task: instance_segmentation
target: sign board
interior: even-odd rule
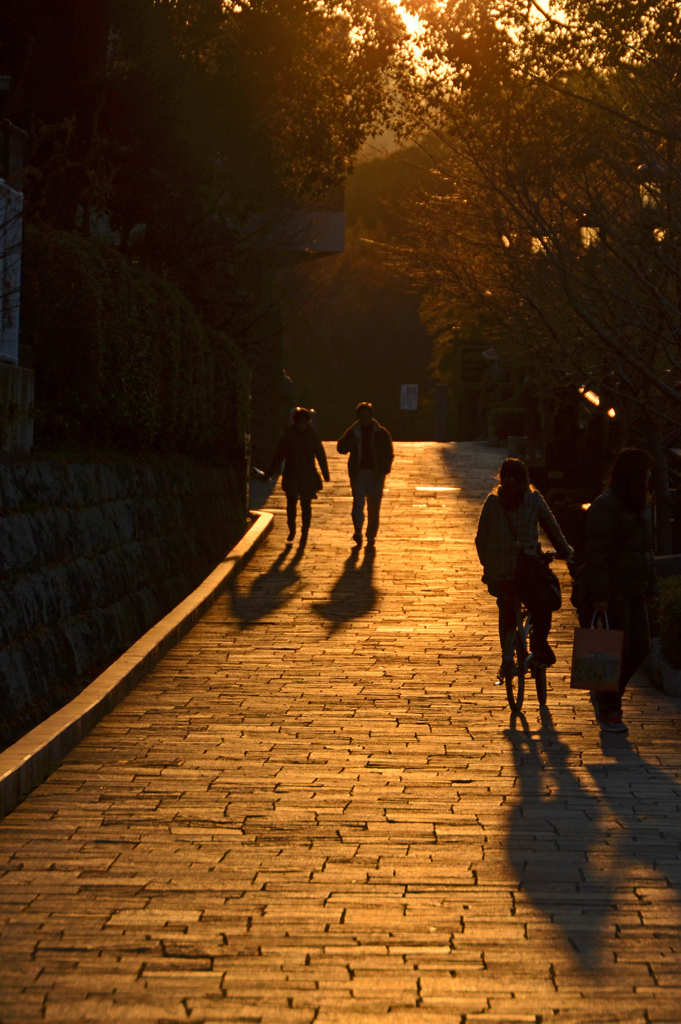
[[[401,403],[400,407],[402,411],[416,411],[418,408],[418,385],[403,385],[401,387]]]

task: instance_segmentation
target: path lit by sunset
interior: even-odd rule
[[[494,677],[498,664],[495,605],[482,586],[473,544],[477,514],[503,453],[480,444],[400,443],[389,483],[375,555],[351,547],[350,496],[344,461],[328,443],[332,480],[315,504],[308,547],[287,546],[283,492],[269,499],[276,527],[233,588],[31,796],[0,824],[2,1022],[250,1021],[274,1024],[540,1022],[636,1024],[678,1021],[681,1002],[680,705],[640,682],[626,695],[630,737],[600,737],[584,694],[570,692],[567,680],[573,615],[567,599],[556,624],[557,667],[549,673],[549,705],[541,714],[531,691],[522,716],[511,719]]]

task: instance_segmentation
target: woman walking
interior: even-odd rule
[[[607,487],[587,510],[584,561],[577,586],[580,624],[589,627],[595,612],[607,613],[609,627],[625,632],[619,692],[590,691],[601,729],[610,732],[628,732],[622,718],[622,696],[629,681],[650,650],[650,633],[647,606],[656,593],[653,547],[654,541],[650,489],[652,457],[647,451],[627,447],[618,453],[613,463]]]
[[[574,553],[561,531],[542,495],[531,486],[527,466],[520,459],[508,458],[502,464],[499,471],[500,486],[486,498],[480,517],[475,541],[478,554],[484,570],[482,580],[496,599],[499,611],[499,633],[503,652],[504,642],[508,632],[516,627],[516,601],[520,596],[516,580],[516,572],[519,550],[530,556],[538,556],[541,551],[538,535],[538,525],[542,526],[560,557],[571,559]],[[540,595],[522,594],[522,599],[532,615],[533,626],[531,640],[532,651],[537,661],[545,666],[554,665],[556,658],[548,642],[553,613]]]
[[[287,498],[288,543],[293,541],[296,531],[296,520],[297,502],[301,507],[301,545],[306,542],[311,520],[311,503],[322,487],[322,479],[314,464],[317,460],[325,481],[330,481],[327,459],[320,439],[311,422],[311,414],[307,408],[298,407],[294,410],[292,423],[284,432],[266,474],[270,478],[276,474],[283,460],[282,486]]]

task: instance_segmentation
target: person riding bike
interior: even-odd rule
[[[500,483],[497,489],[487,496],[480,515],[475,541],[478,556],[483,567],[482,581],[486,584],[490,594],[496,598],[499,611],[499,633],[503,652],[505,637],[516,625],[516,603],[520,597],[532,615],[531,649],[537,662],[545,666],[554,665],[556,657],[548,642],[553,614],[539,594],[520,594],[516,580],[516,572],[519,550],[531,556],[538,556],[542,552],[538,534],[538,524],[542,527],[559,555],[569,561],[575,555],[542,495],[530,485],[528,468],[523,461],[515,458],[507,458],[501,465],[498,476]]]

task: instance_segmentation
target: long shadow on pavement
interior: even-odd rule
[[[312,605],[313,610],[322,618],[331,623],[331,635],[340,628],[344,623],[368,614],[376,604],[377,592],[373,584],[373,575],[375,552],[374,548],[364,548],[364,558],[360,561],[360,548],[354,548],[344,565],[343,572],[334,585],[326,602],[317,602]]]
[[[594,967],[598,960],[600,939],[605,919],[612,907],[612,894],[616,880],[609,875],[593,870],[589,855],[604,839],[604,809],[598,797],[587,791],[568,766],[569,747],[556,734],[549,709],[540,708],[542,725],[538,733],[532,733],[523,714],[513,716],[506,735],[512,746],[520,793],[510,816],[507,849],[509,859],[521,883],[522,890],[536,907],[562,930],[584,967]]]
[[[232,612],[243,628],[267,616],[288,602],[293,595],[290,590],[301,579],[297,567],[305,549],[303,545],[299,545],[295,553],[288,563],[284,564],[287,556],[291,550],[291,545],[287,544],[282,551],[275,559],[268,570],[258,575],[254,580],[249,590],[245,593],[240,592],[237,585],[233,585],[230,590]]]
[[[538,734],[532,734],[523,715],[514,716],[507,737],[512,745],[520,792],[509,822],[508,855],[525,892],[535,906],[561,928],[585,968],[597,966],[605,921],[617,906],[619,893],[626,886],[625,900],[632,901],[634,881],[627,877],[636,860],[661,874],[674,891],[675,916],[678,923],[681,888],[681,787],[677,779],[642,758],[623,735],[602,735],[602,751],[610,761],[586,766],[601,792],[601,797],[586,790],[568,766],[569,747],[559,739],[547,708],[541,708],[542,725]],[[645,916],[645,880],[639,884],[637,910]]]
[[[659,873],[675,892],[676,927],[681,919],[681,784],[679,780],[643,758],[631,745],[626,736],[603,734],[601,738],[602,749],[609,762],[587,766],[618,826],[613,838],[619,857],[645,864]],[[645,919],[647,901],[639,891],[640,910]]]

